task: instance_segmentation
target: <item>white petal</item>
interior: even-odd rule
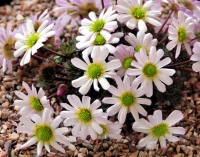
[[[87,66],[88,68],[87,64],[78,58],[73,58],[72,60],[71,58],[71,63],[76,67],[83,70],[87,70]]]
[[[98,80],[104,90],[108,90],[110,87],[110,85],[108,81],[106,81],[108,80],[103,77],[99,78]]]
[[[185,129],[182,127],[170,127],[169,130],[171,134],[185,134]]]
[[[41,141],[40,140],[37,144],[37,155],[39,156],[41,153],[43,145]]]
[[[115,115],[118,111],[119,113],[119,111],[121,107],[120,103],[118,103],[108,108],[106,112],[107,112],[109,116]]]
[[[138,29],[143,32],[146,32],[147,30],[147,28],[145,22],[143,20],[139,20],[138,23]]]
[[[123,124],[125,121],[128,109],[127,107],[123,107],[123,105],[119,111],[118,115],[118,119],[121,124]]]
[[[32,145],[36,143],[37,142],[37,138],[35,136],[30,139],[24,144],[20,147],[21,149]]]
[[[175,110],[167,117],[168,118],[164,121],[167,122],[169,126],[171,126],[175,124],[181,120],[182,118],[183,120],[183,115],[181,111]]]
[[[54,141],[50,143],[51,146],[55,148],[55,149],[61,151],[59,152],[65,153],[64,147],[63,149],[57,142]]]
[[[143,147],[147,145],[151,140],[153,137],[150,135],[149,135],[145,137],[140,140],[138,144],[139,147]]]

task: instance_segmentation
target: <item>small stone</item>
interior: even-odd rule
[[[146,157],[147,155],[145,152],[141,151],[140,150],[138,157]]]
[[[106,156],[107,157],[111,157],[112,156],[112,152],[109,150],[104,153]]]
[[[128,143],[130,142],[126,139],[124,139],[123,143]]]
[[[16,140],[19,138],[19,134],[18,134],[14,132],[14,134],[13,132],[10,136],[11,139]]]
[[[109,147],[108,143],[103,143],[103,148],[106,149]]]
[[[173,156],[174,157],[183,157],[185,156],[181,153],[178,154]]]
[[[78,153],[78,157],[86,157],[86,154],[82,153]]]
[[[5,102],[1,105],[5,108],[8,109],[9,105],[9,102]]]
[[[5,152],[6,152],[9,157],[10,155],[12,142],[13,141],[9,140],[5,142],[4,145]]]
[[[84,154],[88,154],[88,149],[86,148],[80,148],[79,152],[83,153]]]
[[[179,153],[180,153],[180,146],[179,144],[176,148],[176,152]]]
[[[130,154],[129,157],[137,157],[139,152],[138,149],[137,151]]]
[[[188,148],[184,145],[180,145],[181,150],[186,154],[188,154]]]
[[[0,149],[0,157],[7,157],[7,153],[4,151]]]

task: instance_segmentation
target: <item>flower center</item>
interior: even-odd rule
[[[52,140],[53,136],[53,133],[52,128],[47,124],[45,123],[41,125],[36,125],[36,129],[35,129],[34,133],[38,140],[39,141],[46,142],[50,142],[48,141]]]
[[[181,42],[183,42],[187,37],[186,29],[184,27],[180,26],[178,32],[178,40]]]
[[[145,76],[150,78],[154,77],[157,73],[157,66],[155,64],[149,63],[145,65],[142,71],[143,71],[143,72]]]
[[[44,108],[39,99],[35,97],[30,97],[30,101],[29,102],[32,108],[33,109],[38,112],[42,111]]]
[[[95,79],[100,78],[103,74],[105,70],[104,69],[102,66],[102,65],[94,63],[92,64],[89,66],[88,65],[88,69],[87,73],[90,78]]]
[[[99,19],[101,20],[96,20],[95,23],[94,21],[92,25],[91,23],[90,30],[90,31],[94,32],[98,32],[97,33],[101,31],[104,26],[105,23],[103,19]]]
[[[99,34],[98,33],[93,43],[95,45],[104,45],[106,42],[105,38],[101,35]]]
[[[127,107],[131,107],[130,106],[135,104],[136,100],[135,96],[131,93],[129,92],[124,93],[120,98],[121,100],[121,104]]]
[[[9,37],[7,42],[4,43],[3,47],[3,51],[2,51],[4,55],[4,58],[7,60],[11,59],[13,56],[12,48],[13,40],[12,42],[12,37]]]
[[[101,135],[100,133],[99,136],[103,137],[104,136],[107,134],[108,134],[108,130],[106,126],[107,125],[99,124],[103,131]]]
[[[124,59],[123,66],[125,69],[131,68],[132,67],[131,64],[134,59],[134,57],[128,57]]]
[[[136,8],[132,8],[131,11],[132,16],[136,18],[137,19],[141,19],[145,18],[146,14],[146,10],[141,7],[143,6],[140,6]]]
[[[80,7],[79,10],[80,14],[84,16],[87,16],[91,11],[96,12],[98,11],[98,9],[95,5],[94,3],[86,3],[86,4]]]
[[[26,43],[26,45],[30,48],[36,43],[39,38],[39,37],[38,33],[36,33],[28,37],[28,39]]]
[[[167,124],[163,122],[163,123],[158,124],[158,125],[151,128],[150,127],[150,132],[153,137],[158,137],[165,136],[168,132],[169,134],[168,125]]]
[[[76,113],[78,117],[78,121],[82,122],[83,123],[90,123],[93,118],[92,115],[91,110],[87,108],[80,108]]]
[[[137,48],[136,46],[134,50],[137,52],[140,52],[140,49],[144,47],[142,46],[137,46]]]

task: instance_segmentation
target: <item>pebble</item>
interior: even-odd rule
[[[111,157],[112,156],[112,152],[109,150],[104,153],[106,156],[107,157]]]
[[[18,21],[23,20],[25,18],[20,14],[18,14],[16,18]]]
[[[0,157],[7,157],[7,153],[4,151],[0,149]]]
[[[9,157],[10,155],[12,142],[11,140],[7,140],[4,144],[4,147],[5,151],[8,155]]]
[[[103,143],[103,148],[106,149],[109,147],[108,143]]]
[[[88,154],[88,149],[86,148],[80,148],[79,152],[83,153],[84,154]]]
[[[11,139],[16,140],[19,138],[19,134],[18,134],[14,132],[14,134],[13,132],[10,136]]]
[[[9,102],[5,102],[1,105],[5,108],[8,109],[9,105]]]
[[[142,151],[140,151],[138,157],[147,157],[147,153],[146,153]]]

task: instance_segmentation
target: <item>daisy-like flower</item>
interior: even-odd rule
[[[95,52],[103,52],[103,51],[105,48],[108,49],[109,52],[113,54],[114,53],[116,52],[116,48],[112,45],[110,44],[115,44],[119,42],[120,38],[124,35],[122,34],[124,33],[119,32],[111,34],[111,38],[109,40],[103,37],[102,35],[98,34],[96,36],[92,36],[94,37],[94,39],[92,38],[88,41],[84,42],[80,41],[79,37],[75,38],[78,40],[76,41],[79,41],[76,45],[77,48],[83,50],[81,49],[86,49],[81,53],[83,54],[83,58],[84,58],[91,54],[92,59]]]
[[[59,7],[53,9],[54,12],[62,12],[62,13],[59,17],[60,20],[61,18],[61,23],[64,27],[68,22],[71,26],[75,26],[77,23],[80,24],[82,17],[87,17],[90,12],[92,11],[97,13],[98,12],[103,9],[102,6],[101,1],[87,0],[75,0],[77,1],[71,0],[67,0],[69,1],[63,0],[56,0],[56,3]],[[110,0],[104,0],[104,3],[106,9],[109,5],[110,7]]]
[[[95,12],[90,12],[89,15],[90,20],[85,18],[85,19],[82,20],[81,23],[82,26],[79,28],[79,32],[84,36],[79,37],[80,41],[82,41],[82,42],[90,40],[91,38],[96,39],[93,37],[95,37],[99,34],[103,36],[103,37],[108,40],[112,37],[111,36],[110,32],[112,32],[118,27],[117,22],[118,21],[113,21],[117,18],[118,14],[114,13],[117,11],[113,10],[112,6],[105,11],[105,9],[101,12],[98,18],[96,16]]]
[[[2,66],[3,70],[3,72],[5,72],[8,66],[8,72],[11,73],[12,73],[12,62],[14,59],[13,50],[12,50],[14,43],[14,38],[13,36],[15,32],[12,32],[11,29],[11,24],[8,23],[6,29],[6,31],[4,27],[0,27],[0,66]]]
[[[38,94],[36,89],[32,84],[32,90],[27,83],[23,82],[22,84],[23,86],[26,90],[28,94],[29,95],[25,95],[24,93],[17,91],[15,93],[18,97],[22,99],[23,100],[15,100],[14,103],[17,106],[22,107],[19,113],[22,115],[27,116],[34,113],[41,114],[44,109],[47,108],[53,112],[53,108],[50,105],[49,101],[45,95],[45,93],[43,89],[41,87],[38,92]]]
[[[173,81],[169,76],[172,76],[175,72],[176,71],[172,69],[162,68],[171,62],[171,59],[168,57],[162,60],[160,60],[163,56],[164,55],[164,51],[161,49],[160,48],[157,52],[156,49],[156,47],[152,46],[150,49],[149,53],[149,57],[147,54],[145,49],[143,48],[141,48],[140,53],[136,53],[135,56],[137,63],[135,60],[130,64],[135,68],[130,68],[127,70],[127,74],[136,76],[139,75],[135,80],[139,85],[141,83],[142,86],[146,86],[148,89],[146,95],[146,96],[151,97],[153,93],[153,81],[155,85],[160,92],[165,92],[166,90],[164,83],[168,85],[170,85],[174,82]]]
[[[174,19],[176,18],[172,17],[172,25],[169,25],[168,34],[169,32],[169,40],[171,40],[166,46],[166,47],[168,50],[172,50],[175,46],[177,46],[176,51],[175,57],[176,59],[179,55],[181,50],[181,46],[183,43],[185,47],[187,52],[191,55],[192,53],[191,48],[188,42],[192,41],[190,40],[194,38],[195,38],[194,31],[194,24],[191,17],[186,17],[184,13],[181,11],[179,11],[178,14],[178,19]]]
[[[130,78],[127,76],[125,76],[123,82],[122,82],[121,78],[117,76],[116,78],[115,76],[115,80],[117,84],[118,88],[113,87],[115,86],[110,86],[110,89],[109,87],[108,91],[113,94],[113,96],[111,97],[106,97],[101,101],[107,104],[115,104],[107,109],[108,116],[110,116],[115,115],[118,111],[118,119],[121,124],[123,124],[125,121],[127,113],[128,112],[130,111],[136,121],[137,119],[138,121],[139,117],[138,113],[139,113],[145,116],[147,115],[147,113],[140,104],[150,105],[152,101],[146,98],[139,98],[147,92],[147,88],[143,86],[139,88],[138,89],[138,85],[133,81],[131,84]]]
[[[161,24],[157,18],[161,13],[160,11],[152,11],[148,9],[155,4],[154,3],[152,0],[150,0],[146,1],[143,5],[143,0],[129,0],[131,1],[125,0],[118,0],[117,2],[116,9],[119,14],[119,15],[117,18],[118,21],[122,23],[125,23],[126,25],[129,29],[134,29],[138,24],[138,29],[141,31],[145,32],[147,31],[147,27],[145,23],[147,22],[155,26],[161,26]]]
[[[191,56],[190,60],[194,61],[198,61],[192,65],[192,69],[196,72],[199,72],[200,70],[200,50],[199,52],[200,48],[200,42],[195,42],[194,45],[193,50],[194,54]]]
[[[105,59],[106,59],[108,55],[108,51],[105,47],[102,52],[100,51],[96,51],[98,52],[94,53],[93,60],[93,62],[91,63],[87,55],[84,59],[86,61],[84,62],[78,58],[73,58],[71,61],[74,66],[85,71],[83,76],[77,79],[72,81],[72,86],[76,88],[80,87],[79,92],[83,95],[85,95],[89,90],[92,84],[93,84],[94,89],[97,91],[99,91],[98,82],[99,82],[104,90],[108,90],[110,86],[110,85],[106,78],[114,78],[116,75],[117,74],[113,71],[116,69],[120,67],[121,65],[120,60],[116,59],[106,63]]]
[[[121,139],[122,137],[120,134],[122,129],[120,128],[122,128],[122,124],[118,122],[113,123],[109,121],[108,122],[107,124],[103,123],[105,124],[100,124],[100,126],[103,130],[104,131],[100,134],[98,134],[98,137],[101,138],[106,138],[108,137],[112,139]]]
[[[51,118],[52,113],[49,109],[45,108],[43,113],[41,117],[37,114],[33,114],[29,117],[24,116],[20,117],[20,120],[23,125],[17,127],[17,132],[22,133],[26,133],[30,136],[32,136],[27,142],[20,147],[20,149],[30,146],[36,143],[37,143],[37,155],[40,155],[43,147],[44,146],[47,151],[50,152],[50,145],[56,149],[63,153],[65,153],[65,151],[57,142],[61,143],[65,145],[70,145],[70,139],[63,135],[63,134],[68,132],[69,131],[67,127],[57,128],[62,121],[62,118],[59,116],[52,120],[52,116]]]
[[[132,46],[133,46],[135,52],[140,52],[141,47],[142,48],[146,48],[144,49],[148,52],[152,46],[156,46],[158,41],[156,40],[158,39],[153,39],[153,35],[151,33],[145,34],[144,32],[140,31],[137,34],[137,38],[134,34],[130,33],[129,34],[125,36],[125,40]]]
[[[135,55],[135,52],[132,47],[133,46],[127,46],[120,44],[120,45],[116,47],[116,53],[115,51],[114,56],[109,56],[108,60],[109,59],[110,60],[119,59],[121,63],[122,66],[118,69],[116,70],[118,70],[117,73],[118,76],[122,77],[126,74],[126,70],[129,68],[131,68],[131,63],[134,59],[135,61],[134,53]]]
[[[97,134],[102,134],[103,132],[103,130],[100,124],[105,124],[109,121],[103,116],[103,112],[102,109],[97,109],[101,104],[99,100],[95,100],[92,104],[90,104],[91,98],[87,96],[83,96],[82,99],[82,103],[77,95],[68,95],[67,98],[70,103],[72,106],[69,105],[65,103],[61,103],[61,107],[62,106],[68,110],[69,111],[62,111],[60,114],[62,118],[66,118],[64,121],[64,125],[67,126],[74,126],[72,130],[72,134],[77,137],[80,136],[82,140],[85,140],[88,135],[90,135],[93,140],[97,139]]]
[[[171,127],[178,122],[182,119],[183,119],[183,115],[181,112],[181,111],[176,110],[171,113],[166,119],[167,120],[163,120],[162,115],[162,111],[160,110],[156,110],[153,115],[149,115],[148,118],[149,122],[146,120],[142,118],[135,122],[134,122],[133,126],[133,130],[140,132],[147,133],[148,135],[144,138],[140,140],[138,144],[140,148],[145,146],[149,149],[155,149],[156,145],[159,140],[161,147],[162,148],[166,148],[166,139],[171,142],[174,142],[179,141],[179,138],[172,135],[175,134],[185,134],[185,129],[181,127]]]
[[[46,20],[41,24],[37,30],[34,29],[33,23],[30,19],[26,24],[26,27],[23,27],[22,25],[22,29],[23,33],[16,33],[15,37],[17,41],[15,44],[15,48],[18,49],[14,52],[14,56],[17,57],[21,56],[25,51],[26,51],[20,63],[21,67],[22,66],[25,64],[29,63],[31,57],[31,53],[32,55],[36,53],[39,48],[43,46],[43,41],[44,43],[47,39],[55,34],[55,31],[51,31],[54,25],[53,23],[48,26],[48,20]]]

